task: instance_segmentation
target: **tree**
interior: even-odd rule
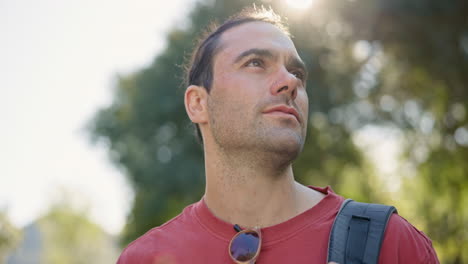
[[[15,248],[19,241],[21,237],[21,232],[11,223],[7,217],[6,213],[4,211],[0,211],[0,262],[4,262],[8,253]]]
[[[15,251],[11,251],[6,263],[14,264],[19,263],[23,264],[32,263],[44,263],[57,264],[68,263],[72,264],[107,263],[115,262],[118,254],[118,248],[117,243],[112,237],[107,234],[98,226],[87,218],[85,210],[75,208],[67,198],[52,205],[47,213],[23,229],[23,238]]]
[[[108,235],[98,226],[87,218],[84,212],[74,209],[70,204],[64,203],[54,205],[47,214],[38,220],[38,225],[42,235],[43,241],[43,251],[42,258],[44,263],[58,264],[63,263],[72,263],[77,264],[84,263],[107,263],[116,261],[117,257],[117,245],[113,243],[112,237]]]

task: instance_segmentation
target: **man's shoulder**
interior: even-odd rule
[[[411,260],[411,263],[438,263],[436,252],[433,248],[431,240],[421,231],[419,230],[405,219],[397,214],[393,214],[390,219],[388,224],[386,230],[381,250],[379,263],[398,263],[398,260]]]
[[[151,261],[156,258],[161,259],[160,252],[167,252],[175,244],[183,238],[177,234],[183,234],[184,230],[184,227],[189,227],[193,221],[192,216],[193,215],[192,208],[195,204],[193,204],[188,206],[178,215],[160,226],[153,228],[129,244],[123,251],[117,263],[152,263]],[[164,240],[164,244],[160,242]]]

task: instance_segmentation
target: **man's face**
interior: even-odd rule
[[[208,99],[209,128],[216,143],[225,149],[260,150],[279,153],[283,155],[290,155],[293,160],[301,150],[305,139],[308,115],[308,99],[305,87],[306,71],[291,39],[276,27],[268,23],[262,22],[248,22],[228,30],[221,35],[219,51],[214,59],[213,68],[213,80],[211,89]]]

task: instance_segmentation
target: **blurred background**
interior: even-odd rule
[[[310,101],[309,128],[305,150],[294,166],[297,179],[306,185],[331,186],[339,194],[361,201],[394,204],[402,215],[431,238],[442,263],[468,263],[468,142],[468,2],[463,0],[262,0],[174,0],[167,2],[144,0],[54,1],[0,0],[0,148],[0,263],[114,263],[124,246],[153,227],[161,224],[178,214],[186,206],[200,199],[204,189],[203,153],[196,140],[183,106],[183,67],[201,32],[212,21],[222,21],[230,15],[252,4],[270,6],[287,20],[297,49],[311,72],[307,87]]]

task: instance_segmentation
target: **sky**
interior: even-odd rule
[[[164,1],[164,7],[155,0],[76,0],[0,0],[0,211],[6,211],[11,221],[18,227],[23,227],[47,211],[50,205],[64,197],[64,192],[74,205],[88,210],[90,218],[110,233],[117,234],[122,228],[131,203],[133,194],[122,172],[111,165],[104,147],[90,145],[85,127],[97,110],[111,103],[116,74],[127,74],[145,67],[165,46],[165,35],[172,27],[184,22],[184,18],[191,8],[194,0],[178,0]]]

